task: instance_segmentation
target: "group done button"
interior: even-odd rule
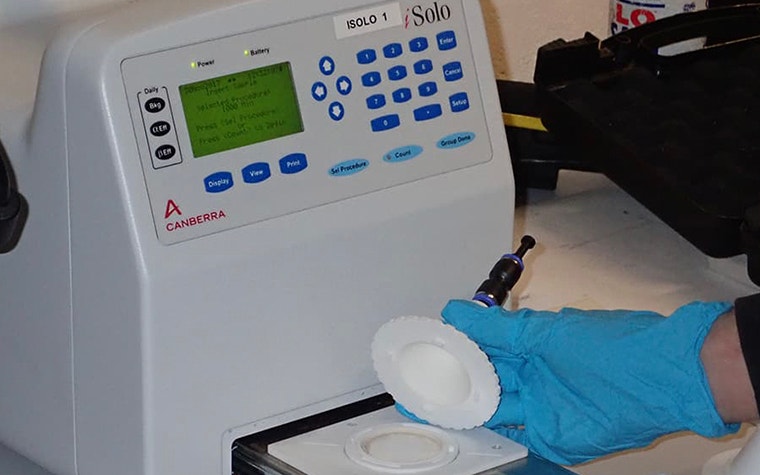
[[[438,140],[437,146],[441,149],[451,149],[456,148],[467,145],[472,142],[475,138],[475,133],[471,132],[458,132],[444,137]]]
[[[223,171],[211,174],[204,179],[205,190],[209,193],[219,193],[228,190],[234,185],[232,173]]]

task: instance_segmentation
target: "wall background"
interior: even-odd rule
[[[497,78],[532,82],[536,52],[539,47],[551,41],[561,38],[572,40],[580,38],[588,31],[602,39],[608,36],[608,22],[609,0],[481,0],[488,34],[495,71]]]
[[[609,0],[481,0],[487,28],[497,78],[531,82],[536,51],[539,46],[558,38],[570,40],[582,37],[587,30],[602,38],[607,36],[607,20]],[[0,27],[24,22],[35,18],[58,15],[79,8],[120,2],[126,0],[0,0]],[[292,0],[297,1],[315,1],[311,0]]]

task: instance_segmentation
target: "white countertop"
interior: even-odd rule
[[[526,258],[526,271],[513,292],[511,306],[539,309],[557,309],[561,307],[646,309],[668,314],[681,305],[693,300],[730,300],[759,291],[746,276],[746,261],[743,256],[729,259],[708,258],[628,195],[602,175],[564,171],[560,175],[556,191],[529,190],[527,204],[517,209],[515,227],[516,241],[524,234],[532,234],[540,244]],[[743,444],[751,430],[745,426],[738,436],[712,441],[693,435],[680,434],[660,440],[651,448],[627,452],[571,468],[582,475],[699,475],[703,464],[714,454]]]

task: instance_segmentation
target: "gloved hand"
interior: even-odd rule
[[[561,464],[575,464],[623,449],[645,446],[662,435],[687,429],[707,437],[721,436],[738,430],[738,425],[725,424],[717,412],[699,356],[703,342],[714,320],[732,307],[727,303],[692,303],[679,308],[668,319],[651,311],[586,311],[565,308],[559,312],[524,310],[509,312],[499,307],[485,308],[466,301],[450,301],[441,314],[444,320],[469,336],[488,355],[498,374],[502,390],[498,412],[484,425],[524,445],[542,457]]]

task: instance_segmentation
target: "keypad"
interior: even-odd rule
[[[466,73],[461,62],[456,33],[452,30],[445,30],[426,36],[418,36],[403,42],[391,42],[357,50],[355,56],[357,71],[351,75],[345,74],[350,68],[336,63],[329,54],[318,59],[318,74],[311,88],[312,98],[317,102],[323,102],[328,96],[335,98],[361,94],[366,107],[365,115],[373,132],[383,132],[400,126],[406,121],[429,121],[448,113],[455,114],[468,110],[471,106],[466,90],[456,90],[456,83],[462,79]],[[355,104],[349,107],[342,99],[328,103],[326,116],[334,122],[340,122],[349,109],[356,108]],[[338,76],[333,85],[318,77],[326,78],[334,73]]]

